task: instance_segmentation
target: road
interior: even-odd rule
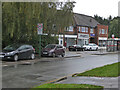
[[[84,54],[83,57],[64,58],[58,58],[53,60],[49,60],[47,57],[45,61],[40,61],[36,63],[31,65],[27,64],[19,65],[15,66],[3,67],[2,72],[2,84],[3,88],[30,88],[41,84],[48,81],[52,80],[68,75],[80,72],[85,72],[83,71],[89,70],[93,68],[102,66],[104,65],[113,63],[118,62],[118,54],[99,55],[98,55],[88,55]]]

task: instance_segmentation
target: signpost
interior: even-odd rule
[[[39,37],[39,57],[41,57],[41,36],[43,32],[43,23],[40,24],[39,22],[37,25],[37,29]]]

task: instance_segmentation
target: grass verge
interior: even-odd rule
[[[39,86],[32,89],[31,90],[34,90],[38,88],[49,88],[50,89],[50,88],[56,88],[57,89],[57,88],[60,89],[60,88],[71,88],[72,89],[72,88],[76,88],[77,89],[77,88],[83,88],[84,89],[84,88],[94,88],[94,89],[91,89],[91,90],[98,90],[99,89],[99,90],[102,90],[103,87],[102,86],[88,85],[88,84],[51,84],[51,83],[50,84],[44,84]],[[95,88],[97,88],[95,89]]]
[[[118,67],[120,64],[120,62],[112,64],[108,65],[104,65],[106,66],[96,68],[82,73],[81,73],[76,76],[90,76],[103,77],[116,77],[120,76],[120,72],[118,72]]]

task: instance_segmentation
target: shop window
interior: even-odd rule
[[[94,33],[94,29],[92,27],[90,30],[90,33]]]
[[[82,32],[85,32],[85,27],[82,27]]]

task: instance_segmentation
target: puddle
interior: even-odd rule
[[[23,78],[30,79],[36,79],[42,77],[43,77],[43,76],[35,74],[31,75],[28,75],[22,76]]]

